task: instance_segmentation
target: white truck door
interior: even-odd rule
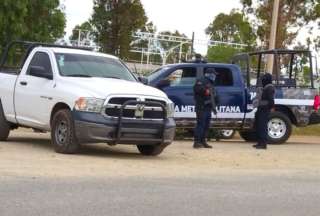
[[[51,109],[53,106],[53,93],[55,85],[53,77],[53,72],[52,65],[54,58],[50,56],[48,52],[44,51],[36,51],[33,56],[28,67],[24,69],[18,79],[16,85],[15,100],[16,114],[17,120],[20,124],[37,128],[44,129],[48,129],[49,127]]]

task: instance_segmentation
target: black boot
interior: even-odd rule
[[[194,142],[193,147],[193,148],[198,149],[203,147],[202,143],[198,142]]]
[[[210,146],[205,140],[204,142],[202,142],[203,147],[206,148],[212,148],[211,144]]]
[[[267,149],[267,146],[265,145],[258,145],[257,144],[256,149],[260,149],[265,150]]]

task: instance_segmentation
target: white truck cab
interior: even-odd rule
[[[75,153],[80,148],[80,143],[105,142],[111,145],[120,144],[135,144],[143,155],[159,155],[164,148],[172,142],[175,132],[175,123],[173,119],[173,104],[163,92],[140,83],[124,64],[116,57],[106,54],[68,47],[44,44],[16,42],[9,45],[1,60],[0,69],[0,139],[5,140],[8,136],[11,129],[22,126],[44,131],[51,131],[52,142],[57,152],[64,153]],[[12,63],[10,51],[17,44],[28,48],[20,68],[13,69],[9,64]]]

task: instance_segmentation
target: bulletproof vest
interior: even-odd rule
[[[216,99],[215,90],[213,85],[209,80],[205,79],[201,79],[202,87],[207,88],[208,88],[210,92],[210,96],[200,95],[195,94],[196,109],[198,110],[202,110],[206,108],[207,108],[211,109],[216,107],[216,102],[215,97]]]
[[[263,89],[259,103],[259,107],[262,108],[266,108],[264,109],[271,108],[270,106],[273,104],[273,101],[270,101],[270,96],[275,96],[273,95],[267,95],[270,94],[274,94],[274,88],[273,84],[270,84],[266,85]]]

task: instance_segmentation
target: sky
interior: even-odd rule
[[[165,30],[173,31],[177,30],[191,38],[193,32],[195,32],[195,40],[206,40],[205,30],[213,20],[215,16],[222,12],[229,13],[232,9],[236,7],[240,8],[241,6],[238,0],[160,0],[141,0],[149,20],[153,22],[158,31],[167,31]],[[66,31],[68,36],[70,35],[74,26],[87,20],[91,17],[93,5],[93,0],[64,0],[63,2],[65,6],[67,19],[67,26]],[[199,46],[194,48],[200,52],[205,52],[204,47]]]
[[[141,0],[149,20],[153,22],[158,31],[167,31],[165,30],[173,31],[177,30],[182,33],[190,37],[194,31],[196,40],[206,40],[205,30],[213,20],[215,16],[221,13],[228,13],[235,8],[241,8],[240,0]],[[67,21],[67,26],[66,31],[68,36],[70,35],[74,26],[88,20],[91,17],[93,5],[93,0],[62,0],[62,2],[65,6]],[[196,51],[206,55],[206,46],[202,45],[195,46]],[[307,32],[305,31],[300,31],[302,32],[297,39],[304,43]],[[320,33],[319,31],[315,31],[314,34]]]

